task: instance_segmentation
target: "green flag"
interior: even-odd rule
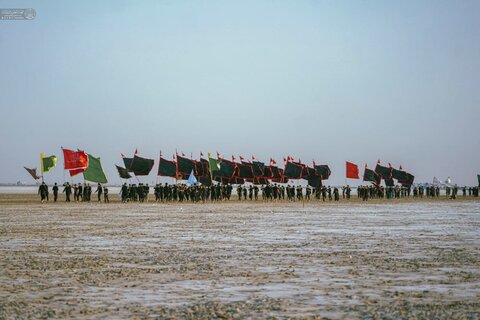
[[[220,162],[220,166],[219,170],[217,174],[221,177],[228,178],[232,178],[235,171],[235,163],[227,160],[221,159]]]
[[[209,160],[208,158],[209,164],[210,171],[212,172],[212,173],[220,170],[220,160],[211,158],[209,153]]]
[[[130,170],[137,176],[145,176],[149,174],[154,165],[154,160],[152,159],[148,159],[140,157],[136,155],[134,155],[134,157],[129,169]]]
[[[131,176],[126,168],[123,168],[119,166],[115,165],[119,174],[120,178],[125,179],[130,179],[131,177]]]
[[[161,157],[160,156],[159,163],[158,176],[165,176],[172,177],[176,177],[176,163],[173,161],[166,160]]]
[[[53,155],[48,157],[45,157],[44,153],[42,153],[40,154],[41,162],[41,170],[42,174],[51,170],[49,169],[56,167],[57,157]]]
[[[88,153],[88,167],[83,173],[84,179],[88,181],[100,183],[106,183],[108,182],[102,167],[101,165],[100,158],[96,158]]]
[[[291,179],[299,179],[302,177],[302,173],[304,168],[301,165],[293,163],[289,161],[286,165],[285,167],[284,174],[287,177]]]
[[[368,181],[372,182],[377,185],[379,185],[381,181],[381,177],[374,171],[365,167],[365,169],[363,177],[363,181]]]

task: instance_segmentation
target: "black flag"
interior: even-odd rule
[[[40,179],[41,177],[37,175],[36,168],[31,169],[26,167],[24,167],[31,176],[36,180]]]
[[[121,167],[117,165],[116,166],[117,170],[119,174],[120,178],[125,179],[130,179],[131,177],[131,176],[126,168]]]

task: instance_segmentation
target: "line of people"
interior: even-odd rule
[[[313,199],[325,201],[340,201],[340,191],[343,199],[350,199],[352,190],[349,185],[341,187],[322,186],[318,187],[285,185],[275,183],[261,186],[253,185],[236,185],[237,200],[247,200],[256,201],[260,198],[264,201],[286,200],[291,202],[298,201],[309,201]],[[200,185],[195,185],[159,183],[152,188],[156,202],[181,202],[185,201],[198,202],[231,200],[234,187],[230,184],[217,183],[210,186]],[[410,197],[413,192],[413,198],[432,197],[440,197],[440,188],[435,186],[428,187],[416,186],[412,188],[399,186],[387,187],[370,185],[370,186],[357,186],[357,197],[365,201],[372,199],[394,199]],[[99,184],[94,192],[91,185],[87,183],[70,185],[67,181],[63,184],[66,202],[70,202],[73,194],[73,201],[80,202],[91,202],[93,193],[97,194],[97,201],[109,202],[109,191],[107,186]],[[128,185],[126,183],[121,186],[120,197],[122,202],[141,202],[148,201],[151,186],[142,183]],[[49,187],[43,182],[39,187],[38,193],[42,202],[49,201]],[[479,197],[479,187],[462,187],[463,197],[470,196]],[[454,188],[446,187],[446,197],[455,199],[459,189],[455,186]],[[52,187],[53,195],[53,202],[58,201],[59,187],[56,182]]]
[[[62,193],[65,193],[65,202],[71,202],[71,197],[73,192],[74,201],[79,202],[90,202],[92,194],[92,186],[87,183],[82,184],[80,183],[72,185],[67,182],[63,184],[64,189],[63,189]],[[109,191],[106,185],[102,186],[99,182],[95,191],[97,195],[97,200],[98,202],[102,201],[102,195],[104,203],[109,203]],[[44,182],[39,186],[38,193],[41,198],[41,202],[49,201],[49,189],[48,185]],[[56,182],[52,187],[53,199],[54,202],[57,202],[59,193],[59,187]]]

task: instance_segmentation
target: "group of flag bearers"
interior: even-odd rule
[[[324,182],[332,175],[328,165],[317,165],[314,161],[312,167],[290,156],[284,158],[284,168],[278,167],[272,158],[268,164],[256,160],[254,156],[246,161],[241,155],[238,162],[233,155],[231,160],[227,160],[218,153],[216,159],[209,154],[206,160],[200,152],[200,160],[189,159],[183,154],[175,153],[172,160],[166,160],[160,152],[157,177],[171,177],[176,183],[167,184],[157,183],[153,188],[156,201],[183,201],[230,200],[233,188],[236,184],[238,200],[258,200],[260,195],[263,200],[287,199],[291,201],[317,199],[339,200],[339,188],[324,187]],[[83,173],[84,184],[63,183],[66,201],[70,201],[70,194],[74,194],[74,201],[90,201],[92,191],[89,182],[97,183],[98,202],[104,195],[104,201],[108,202],[107,180],[99,158],[80,150],[63,149],[64,168],[71,177]],[[396,169],[391,166],[382,166],[379,160],[374,170],[370,169],[365,165],[363,181],[373,183],[369,186],[358,186],[356,195],[365,200],[372,198],[397,198],[410,196],[414,179],[413,175],[400,168]],[[134,177],[148,176],[154,166],[155,160],[139,157],[136,149],[132,158],[122,156],[124,167],[116,165],[120,178],[128,180]],[[123,183],[120,194],[123,202],[148,200],[150,186],[141,184],[139,180],[139,185]],[[39,191],[42,201],[48,200],[48,186],[43,182],[43,174],[55,167],[57,162],[56,156],[46,156],[41,153],[41,176],[37,176],[36,169],[25,168],[35,180],[42,179]],[[346,161],[346,179],[360,179],[359,169],[356,164]],[[297,181],[301,179],[308,181],[306,187],[289,185],[290,180]],[[343,198],[350,198],[351,188],[347,185],[341,187]],[[422,196],[424,191],[414,187],[412,196]],[[52,188],[55,201],[58,196],[58,187],[56,183]],[[478,195],[478,188],[469,189],[469,194]],[[457,190],[449,190],[455,197]],[[380,184],[383,179],[385,187]],[[244,186],[247,181],[250,186]]]

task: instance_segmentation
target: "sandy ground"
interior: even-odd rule
[[[0,318],[85,318],[89,319],[134,318],[302,318],[363,319],[393,318],[480,319],[480,200],[451,201],[378,201],[365,204],[358,201],[334,203],[281,203],[161,204],[82,203],[78,204],[40,204],[32,195],[0,195]]]

